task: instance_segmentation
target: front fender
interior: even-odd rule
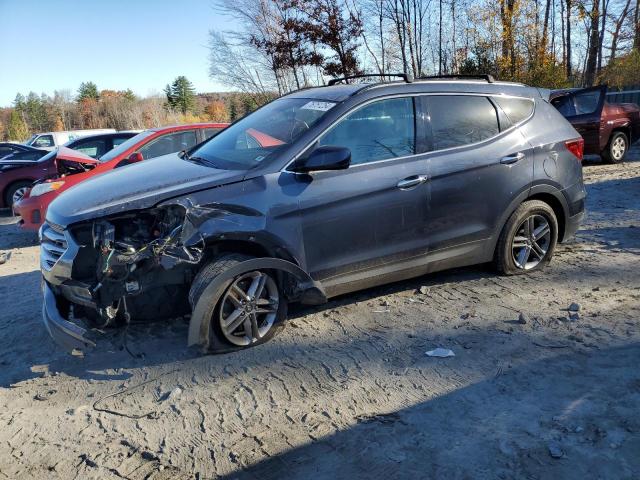
[[[197,346],[208,347],[210,336],[209,331],[212,317],[216,306],[225,289],[236,276],[254,270],[277,270],[285,272],[293,276],[298,281],[298,287],[303,293],[302,303],[317,304],[326,302],[326,295],[321,285],[310,277],[303,269],[291,262],[275,258],[256,258],[239,263],[213,279],[200,296],[197,302],[193,307],[192,315],[190,320],[188,336],[188,346]]]

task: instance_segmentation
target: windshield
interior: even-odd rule
[[[319,121],[337,103],[328,101],[294,98],[281,98],[264,106],[223,131],[184,158],[217,168],[233,170],[248,170],[264,162],[296,140]]]
[[[143,140],[156,133],[150,129],[132,137],[98,158],[99,162],[106,162],[112,160],[116,158]]]
[[[38,136],[38,134],[34,134],[25,142],[23,143],[26,145],[31,145],[31,144]]]

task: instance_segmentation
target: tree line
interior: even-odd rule
[[[164,94],[140,98],[131,91],[99,90],[94,82],[83,82],[74,96],[69,90],[55,91],[52,96],[32,92],[25,96],[18,94],[12,107],[0,109],[0,139],[23,140],[34,132],[90,128],[142,129],[168,124],[204,121],[232,121],[279,95],[301,88],[326,84],[327,78],[368,73],[383,75],[403,73],[416,77],[443,74],[491,74],[502,80],[518,81],[541,87],[589,86],[604,82],[616,87],[640,83],[640,0],[215,0],[215,12],[235,19],[235,31],[210,31],[209,70],[211,78],[237,93],[197,94],[186,77],[181,76],[165,87]]]
[[[368,72],[382,75],[401,72],[416,77],[443,74],[491,74],[502,80],[520,81],[541,87],[589,86],[603,81],[616,86],[640,82],[640,0],[217,0],[216,11],[234,18],[242,29],[229,32],[213,30],[210,35],[210,77],[246,92],[260,94],[276,91],[280,94],[302,87],[323,84],[327,76],[343,76]]]
[[[106,89],[100,90],[94,82],[83,82],[74,95],[68,90],[55,91],[53,96],[31,92],[27,95],[17,94],[12,106],[8,108],[0,108],[0,140],[24,141],[33,133],[52,131],[101,128],[114,128],[118,130],[137,129],[144,129],[173,124],[213,121],[218,122],[230,122],[252,111],[267,100],[264,95],[258,95],[247,93],[214,93],[196,94],[192,84],[186,77],[180,76],[164,89],[164,94],[142,98],[138,97],[130,90],[119,91]]]

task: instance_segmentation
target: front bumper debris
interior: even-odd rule
[[[44,299],[42,309],[42,315],[44,324],[48,332],[54,341],[66,351],[70,352],[75,349],[83,349],[90,346],[95,346],[94,342],[86,337],[87,330],[63,318],[58,309],[55,295],[47,283],[43,281],[43,293]]]

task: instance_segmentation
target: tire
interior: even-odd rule
[[[547,203],[537,200],[530,200],[522,203],[512,214],[503,228],[497,244],[494,262],[496,269],[501,273],[508,275],[514,275],[527,273],[542,269],[550,262],[557,243],[558,233],[558,224],[556,216],[553,210]],[[537,231],[537,237],[528,234],[532,231]],[[545,223],[549,231],[543,230]]]
[[[5,192],[5,206],[9,208],[13,208],[14,199],[14,195],[21,190],[28,188],[32,185],[33,182],[27,181],[19,181],[9,186]]]
[[[615,164],[624,162],[629,146],[629,142],[626,135],[622,132],[616,130],[611,136],[606,148],[602,153],[602,157],[606,162]]]
[[[222,353],[259,345],[268,341],[280,331],[287,314],[287,303],[282,292],[281,284],[275,272],[269,270],[261,271],[249,271],[238,275],[224,285],[222,294],[216,299],[201,298],[205,290],[216,277],[238,264],[255,257],[238,254],[227,254],[216,258],[202,268],[192,283],[189,294],[189,299],[192,309],[201,301],[212,302],[205,310],[212,312],[209,331],[209,353]],[[248,304],[244,306],[233,304],[238,299],[236,287],[244,291],[245,285],[250,285],[259,275],[263,275],[265,279],[262,287],[263,297],[250,302],[242,300]],[[224,323],[239,312],[246,319],[233,328],[234,321],[240,321],[240,316],[230,323],[232,328],[226,328]],[[257,313],[263,309],[273,310],[273,313]],[[251,323],[251,335],[247,335],[246,327]],[[272,305],[274,295],[277,295],[277,306]]]

